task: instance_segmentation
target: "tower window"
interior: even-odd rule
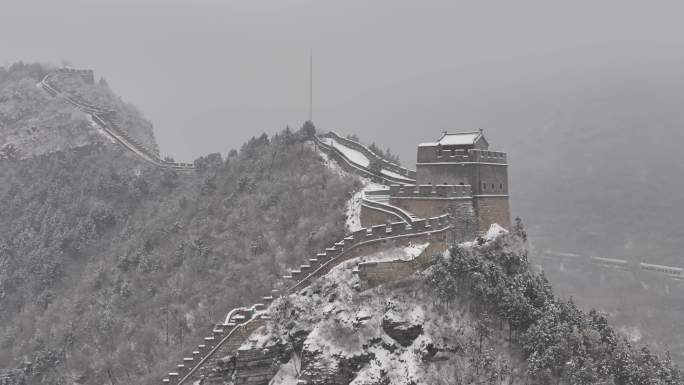
[[[500,189],[503,190],[503,184],[500,184]]]
[[[487,184],[483,182],[482,184],[483,190],[486,190],[487,185],[485,185]]]
[[[493,191],[495,188],[495,184],[491,183],[493,184],[491,186]]]
[[[437,156],[440,157],[442,156],[442,149],[438,149],[437,152]]]

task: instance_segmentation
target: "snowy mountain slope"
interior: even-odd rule
[[[525,377],[517,351],[508,345],[503,335],[490,338],[480,346],[476,317],[469,311],[466,303],[450,304],[451,312],[435,301],[432,290],[427,286],[428,272],[421,272],[406,280],[388,284],[362,292],[357,289],[359,277],[353,273],[353,266],[363,262],[377,262],[415,258],[425,245],[406,248],[396,248],[373,255],[360,257],[336,267],[327,275],[299,293],[282,298],[269,309],[273,322],[255,333],[242,349],[255,349],[279,346],[291,351],[271,383],[275,385],[295,384],[301,380],[308,384],[449,384],[478,379],[492,378],[509,383],[524,383]]]

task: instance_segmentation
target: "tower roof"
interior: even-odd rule
[[[426,143],[422,143],[418,146],[424,146],[428,147],[433,146],[473,146],[481,139],[485,141],[482,130],[471,132],[466,132],[452,133],[444,132],[440,138],[436,142]]]

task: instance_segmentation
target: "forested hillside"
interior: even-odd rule
[[[99,108],[115,112],[115,120],[119,126],[132,137],[147,147],[153,149],[158,148],[154,136],[152,125],[135,106],[124,102],[121,98],[114,93],[106,81],[102,78],[97,82],[90,83],[85,81],[81,76],[75,76],[67,74],[57,74],[57,76],[52,77],[50,81],[55,85],[57,89],[79,101],[84,101]]]
[[[30,361],[34,382],[48,384],[77,382],[88,384],[118,383],[144,379],[156,383],[183,348],[197,343],[208,327],[222,318],[225,311],[267,293],[283,269],[324,246],[344,232],[344,204],[359,182],[330,172],[299,134],[287,130],[273,137],[256,137],[224,159],[217,153],[196,160],[197,172],[181,173],[146,166],[113,144],[89,145],[22,160],[0,160],[0,310],[0,367],[19,367],[24,361]]]

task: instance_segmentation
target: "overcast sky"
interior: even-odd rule
[[[66,59],[78,67],[96,69],[125,100],[137,105],[153,123],[161,152],[186,161],[210,152],[226,152],[261,132],[273,133],[287,125],[297,129],[307,117],[309,54],[314,56],[314,121],[321,129],[333,129],[393,147],[408,165],[415,160],[415,143],[434,139],[443,130],[486,129],[502,100],[513,100],[527,92],[544,93],[547,88],[558,90],[611,76],[647,76],[682,68],[684,53],[684,2],[678,1],[508,1],[307,1],[113,1],[101,0],[29,1],[3,0],[0,6],[0,64],[7,65],[19,60],[56,63]],[[516,129],[499,122],[495,130]]]

